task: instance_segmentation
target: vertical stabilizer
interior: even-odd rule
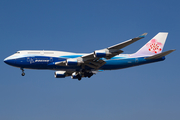
[[[154,37],[140,49],[135,53],[131,55],[134,57],[149,56],[161,53],[163,49],[168,33],[166,32],[160,32]]]

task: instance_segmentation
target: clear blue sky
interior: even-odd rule
[[[0,119],[3,120],[94,120],[172,120],[180,120],[180,71],[179,73],[180,63],[179,48],[180,42],[179,38],[180,34],[180,1],[176,0],[150,0],[148,1],[140,0],[60,0],[0,0],[0,38],[1,42],[0,47],[0,70]],[[6,65],[3,60],[10,55],[19,50],[54,50],[87,53],[110,46],[137,36],[148,31],[147,37],[123,49],[127,53],[131,53],[135,52],[154,36],[159,32],[170,32],[163,50],[176,49],[176,51],[169,55],[165,61],[136,67],[113,71],[107,71],[99,73],[90,79],[86,78],[81,81],[71,79],[70,77],[63,79],[54,78],[54,71],[46,70],[25,70],[26,76],[22,77],[20,69]]]

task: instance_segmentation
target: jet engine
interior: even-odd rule
[[[111,53],[110,53],[108,49],[103,49],[105,50],[98,50],[94,51],[94,57],[102,58],[103,57],[108,57],[106,56],[113,54]]]
[[[71,77],[72,79],[76,79],[81,80],[82,76],[82,75],[76,72],[74,72]]]
[[[76,60],[78,59],[67,59],[66,62],[66,66],[78,66],[83,62]]]
[[[66,71],[56,71],[55,74],[55,78],[65,78],[66,76]]]

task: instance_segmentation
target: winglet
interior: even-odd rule
[[[143,33],[143,34],[138,37],[140,38],[144,38],[147,34],[148,33]]]

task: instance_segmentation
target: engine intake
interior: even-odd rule
[[[71,77],[72,79],[76,79],[81,80],[82,76],[80,73],[78,73],[74,72]]]
[[[108,57],[106,56],[110,55],[112,54],[108,51],[110,50],[105,49],[103,50],[98,50],[94,51],[94,57],[102,58],[103,57]]]
[[[55,74],[55,78],[65,78],[66,76],[66,71],[56,71]]]
[[[67,59],[66,62],[66,66],[78,66],[83,62],[76,60],[78,59]]]

